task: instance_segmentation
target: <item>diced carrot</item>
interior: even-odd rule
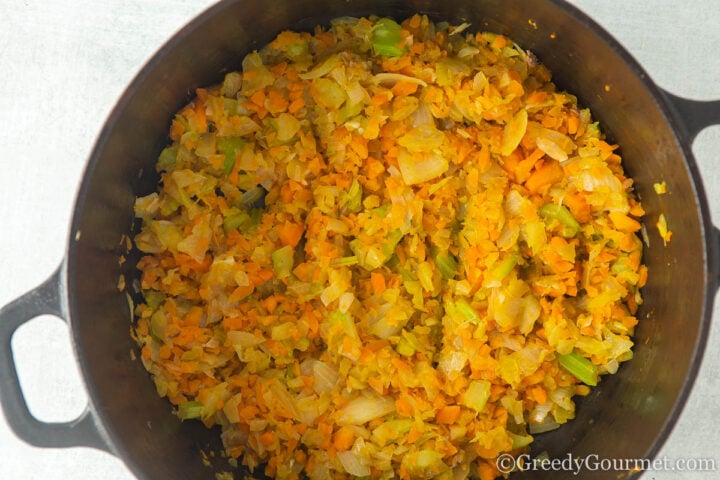
[[[641,225],[637,220],[633,219],[628,216],[616,211],[608,213],[610,218],[617,229],[624,232],[636,232],[641,229]]]
[[[299,223],[288,222],[281,225],[280,229],[278,233],[280,239],[283,245],[288,245],[294,248],[298,244],[305,230],[305,226]]]
[[[460,415],[461,410],[460,406],[456,405],[449,405],[440,409],[436,414],[436,419],[438,423],[445,424],[452,424],[456,422]]]
[[[350,428],[346,427],[342,427],[333,434],[333,445],[337,451],[344,451],[349,450],[352,446],[355,439],[355,434]]]
[[[386,290],[386,282],[383,274],[375,272],[371,272],[371,283],[373,290],[374,295],[379,296]]]
[[[414,94],[416,92],[419,85],[414,82],[403,81],[401,80],[396,83],[392,88],[392,91],[395,96],[406,96]]]
[[[564,172],[558,161],[552,160],[547,160],[542,166],[533,172],[525,183],[525,187],[532,193],[538,193],[544,188],[546,188],[562,180],[564,176]]]
[[[409,417],[413,415],[414,408],[408,397],[405,395],[400,395],[395,401],[395,403],[398,414],[404,417]]]
[[[276,440],[276,435],[271,431],[266,431],[260,436],[260,440],[263,445],[267,447],[268,446],[272,445]]]

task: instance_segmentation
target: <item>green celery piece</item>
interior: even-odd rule
[[[223,101],[223,108],[225,112],[226,112],[228,116],[235,115],[237,112],[238,103],[237,99],[231,98],[225,98],[224,96]]]
[[[356,178],[353,181],[349,189],[341,194],[340,204],[346,211],[357,213],[362,209],[362,187]]]
[[[182,404],[178,406],[178,416],[183,420],[193,419],[201,417],[203,412],[203,406],[201,402],[195,401],[189,401]]]
[[[172,145],[163,149],[158,158],[158,165],[160,169],[166,171],[170,171],[175,165],[176,160],[178,152],[178,145]]]
[[[152,309],[156,309],[165,299],[165,294],[161,293],[157,291],[150,290],[145,292],[144,293],[145,303]]]
[[[379,217],[385,217],[388,213],[389,208],[388,205],[384,205],[370,210],[373,215]]]
[[[166,343],[166,337],[167,319],[163,310],[156,310],[152,315],[150,321],[150,335],[159,343]]]
[[[458,298],[455,303],[455,307],[465,320],[476,324],[480,321],[480,317],[473,307],[469,303],[468,301],[462,298]]]
[[[310,345],[310,341],[307,337],[303,337],[301,338],[295,342],[293,342],[292,348],[303,352],[307,350]]]
[[[290,59],[294,59],[301,56],[306,54],[309,52],[308,45],[308,41],[299,41],[289,46],[286,51],[287,55]]]
[[[519,254],[516,252],[512,252],[495,267],[491,272],[491,277],[496,280],[501,280],[505,277],[510,273],[517,263],[519,259]]]
[[[387,241],[382,243],[381,246],[383,253],[386,257],[386,261],[393,255],[398,244],[402,240],[403,236],[402,230],[395,229],[387,233]]]
[[[233,230],[238,229],[250,223],[251,219],[250,215],[246,211],[241,211],[237,214],[229,215],[223,219],[223,226],[226,233],[228,233]]]
[[[597,367],[588,359],[579,354],[576,350],[568,354],[558,356],[558,360],[561,366],[574,376],[587,385],[596,387],[598,379]]]
[[[434,260],[439,270],[444,278],[449,280],[454,278],[458,271],[459,265],[456,259],[452,254],[447,251],[443,252],[437,252],[434,256]]]
[[[539,208],[538,212],[545,220],[555,220],[564,226],[564,227],[561,233],[564,237],[569,238],[574,237],[580,229],[580,225],[565,206],[554,203],[548,203]]]
[[[413,423],[413,419],[404,419],[395,419],[389,420],[377,426],[372,432],[372,437],[379,445],[383,446],[390,442],[397,440],[400,437],[406,434],[412,427]]]
[[[278,278],[285,278],[289,276],[294,264],[294,250],[289,244],[274,251],[271,255],[271,259]]]
[[[389,18],[381,18],[376,23],[372,31],[372,44],[375,54],[390,57],[395,57],[403,55],[407,50],[398,46],[402,42],[401,27],[397,22]]]
[[[345,266],[350,266],[358,264],[358,260],[357,256],[353,255],[354,256],[343,257],[332,259],[329,264],[334,267]]]
[[[376,53],[382,56],[389,57],[397,57],[401,56],[405,53],[405,49],[392,45],[374,44],[374,49]]]
[[[512,449],[514,450],[519,448],[523,448],[527,446],[532,443],[533,437],[529,435],[518,435],[508,431],[508,435],[512,441]]]
[[[380,252],[377,252],[374,246],[372,247],[376,255],[371,262],[367,261],[368,252],[371,248],[361,242],[356,238],[349,242],[349,247],[358,260],[359,265],[369,271],[380,267],[390,260],[393,256],[397,245],[403,237],[403,234],[398,228],[389,232],[386,237],[386,241],[380,244]]]
[[[160,211],[161,215],[165,216],[169,216],[174,212],[180,207],[180,203],[176,199],[171,196],[167,196],[161,204]]]
[[[489,381],[485,380],[472,380],[466,390],[463,397],[463,404],[470,408],[471,408],[480,413],[484,408],[490,396],[491,385]]]
[[[223,172],[227,175],[231,173],[235,164],[235,156],[249,143],[246,139],[238,137],[223,137],[217,139],[217,148],[219,152],[225,155],[225,160],[223,164]]]
[[[260,224],[262,220],[263,216],[263,209],[261,208],[254,208],[249,211],[250,219],[250,223],[246,226],[250,227],[254,227]]]

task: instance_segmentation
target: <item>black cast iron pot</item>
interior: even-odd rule
[[[452,23],[471,22],[472,28],[506,34],[534,53],[552,71],[557,85],[577,95],[581,104],[590,107],[610,139],[620,145],[625,164],[645,207],[650,242],[644,254],[650,273],[636,336],[635,358],[578,403],[577,418],[557,431],[537,436],[532,452],[547,452],[550,458],[595,456],[601,458],[654,458],[676,422],[696,375],[707,339],[714,294],[720,281],[720,232],[711,224],[707,203],[689,143],[703,126],[720,122],[720,102],[696,102],[678,98],[660,90],[620,45],[580,11],[560,0],[397,0],[303,0],[287,1],[225,0],[203,13],[163,46],[126,90],[103,128],[90,159],[76,203],[65,261],[45,283],[0,310],[0,398],[8,422],[21,439],[40,447],[89,446],[105,450],[121,458],[137,477],[145,479],[213,479],[215,471],[202,464],[198,449],[219,450],[219,433],[194,422],[180,423],[171,413],[169,403],[159,397],[142,363],[130,359],[130,351],[136,348],[129,334],[131,313],[124,294],[116,288],[121,273],[133,280],[132,261],[120,267],[121,237],[132,233],[134,197],[154,191],[157,180],[153,164],[167,140],[166,132],[173,114],[189,100],[188,91],[220,82],[224,72],[239,68],[243,55],[267,42],[283,29],[310,29],[337,16],[378,14],[402,19],[418,11]],[[42,423],[30,415],[21,393],[9,341],[19,325],[41,313],[62,316],[71,326],[73,343],[89,397],[89,408],[75,422]],[[652,226],[661,212],[668,218],[676,234],[666,248]],[[638,472],[582,471],[581,478],[638,477]],[[525,472],[516,478],[558,478],[558,472]],[[666,179],[670,194],[657,196],[652,183]],[[216,457],[213,468],[226,469],[226,461]]]

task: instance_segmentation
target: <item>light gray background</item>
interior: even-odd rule
[[[177,30],[214,1],[210,0],[0,0],[0,245],[0,306],[39,284],[54,270],[63,257],[75,194],[87,158],[102,124],[119,96],[141,66]],[[674,93],[700,99],[720,99],[720,2],[713,0],[682,2],[674,0],[575,0],[571,1],[611,32],[640,62],[658,84]],[[27,398],[36,417],[46,421],[67,421],[78,415],[84,408],[85,396],[74,362],[66,326],[56,318],[42,317],[22,327],[15,335],[13,347]],[[110,455],[84,447],[57,451],[32,448],[16,438],[0,415],[0,480],[44,479],[133,479],[121,462]],[[714,458],[720,469],[720,432],[716,426],[720,413],[720,394],[716,372],[720,369],[719,334],[720,311],[716,310],[708,351],[700,376],[677,427],[660,454],[672,459],[696,457]],[[720,223],[720,167],[720,127],[711,127],[700,134],[693,147],[704,178],[716,224]],[[687,479],[720,478],[718,473],[649,472],[644,479]]]

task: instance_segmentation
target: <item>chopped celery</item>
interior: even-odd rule
[[[144,293],[145,303],[152,309],[156,309],[164,301],[166,296],[162,293],[157,291],[149,290]]]
[[[562,235],[567,238],[574,237],[580,229],[580,225],[565,206],[554,203],[548,203],[539,208],[538,212],[545,220],[555,220],[560,223],[564,227],[561,232]]]
[[[169,216],[174,212],[180,207],[180,203],[171,196],[167,196],[161,204],[160,213],[165,216]]]
[[[469,385],[463,396],[463,404],[468,407],[473,409],[478,412],[482,411],[486,404],[490,396],[491,385],[489,381],[483,380],[472,380]]]
[[[281,341],[291,339],[296,332],[295,324],[291,322],[286,322],[272,327],[271,332],[271,339],[277,341]]]
[[[249,227],[253,227],[258,225],[261,223],[263,216],[263,209],[261,208],[254,208],[249,211],[250,219],[250,223],[246,226]]]
[[[250,223],[251,219],[250,215],[244,211],[237,210],[237,213],[233,213],[225,217],[223,221],[223,227],[226,233],[244,226]]]
[[[403,47],[399,47],[402,41],[401,26],[396,22],[389,18],[381,18],[376,23],[372,31],[372,44],[374,52],[379,55],[391,57],[395,57],[403,55],[407,50]]]
[[[236,137],[225,137],[217,139],[217,148],[219,152],[225,155],[225,160],[223,164],[223,172],[227,175],[231,173],[235,165],[235,157],[248,143],[247,139]]]
[[[412,427],[413,423],[413,419],[393,419],[385,422],[376,427],[372,432],[372,437],[375,442],[382,446],[394,441],[406,434]]]
[[[429,262],[425,261],[426,262],[420,262],[417,266],[417,275],[422,287],[426,291],[431,292],[434,290],[433,273],[432,267]]]
[[[358,264],[358,260],[357,256],[352,256],[337,258],[332,259],[330,263],[332,267],[333,266],[349,266]]]
[[[396,351],[400,354],[404,356],[411,356],[417,351],[421,350],[421,346],[420,342],[414,333],[410,332],[406,330],[401,331],[401,336],[396,347]]]
[[[276,272],[277,278],[285,278],[289,276],[294,264],[294,249],[289,244],[274,251],[271,255],[274,268]]]
[[[203,411],[203,406],[201,402],[195,401],[188,401],[178,406],[178,410],[177,415],[183,420],[193,419],[202,417]]]
[[[465,321],[469,321],[476,324],[480,321],[480,317],[473,307],[469,303],[468,301],[460,297],[455,303],[455,307]]]
[[[223,108],[225,112],[228,116],[236,114],[238,107],[238,103],[237,99],[233,98],[223,98]]]
[[[367,245],[363,243],[357,238],[349,242],[350,248],[358,260],[358,264],[367,270],[373,270],[380,267],[386,263],[393,255],[396,247],[404,235],[398,228],[388,233],[384,242],[379,245]]]
[[[387,205],[382,205],[382,206],[372,209],[371,211],[375,216],[380,217],[384,217],[388,214],[389,206]]]
[[[286,54],[291,59],[295,59],[299,57],[308,53],[308,42],[303,40],[304,41],[299,41],[288,46]]]
[[[445,279],[453,279],[457,273],[459,265],[456,259],[452,254],[447,251],[443,252],[437,252],[434,256],[434,260],[440,272]]]
[[[165,314],[163,310],[156,310],[151,317],[150,322],[150,332],[151,336],[155,338],[158,342],[163,343],[166,341],[166,337],[167,319]]]
[[[335,310],[328,315],[327,320],[327,326],[323,335],[325,341],[329,350],[355,361],[360,357],[362,345],[354,319],[349,313],[345,313]]]
[[[298,340],[299,341],[293,342],[292,348],[303,352],[307,350],[311,344],[310,340],[306,337],[303,337]]]
[[[518,435],[508,431],[508,435],[512,441],[512,449],[514,450],[519,448],[523,448],[527,446],[532,443],[533,437],[529,435]]]
[[[401,56],[405,53],[405,49],[392,45],[385,45],[381,43],[374,43],[373,47],[376,53],[377,54],[388,57],[396,57]]]
[[[591,386],[597,386],[598,376],[597,367],[588,359],[580,355],[576,350],[568,354],[558,356],[558,360],[561,366],[585,384]]]
[[[512,252],[504,259],[497,264],[492,270],[490,276],[495,280],[501,280],[505,277],[510,273],[517,263],[519,259],[519,254],[516,252]]]
[[[167,171],[172,169],[175,165],[176,160],[178,151],[178,145],[173,145],[163,149],[159,156],[158,161],[158,165],[161,170]]]
[[[387,261],[394,253],[396,247],[403,237],[403,233],[398,229],[394,229],[388,233],[386,241],[382,243],[382,249]]]
[[[349,189],[341,194],[339,204],[345,211],[357,213],[362,209],[362,187],[356,178],[353,181]]]

